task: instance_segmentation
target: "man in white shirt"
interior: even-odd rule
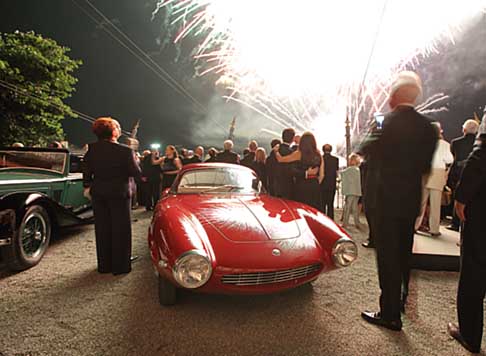
[[[454,158],[451,152],[449,143],[443,139],[441,126],[439,122],[434,122],[433,125],[437,130],[439,137],[436,148],[433,155],[431,171],[427,177],[424,186],[423,185],[421,212],[415,223],[415,230],[419,230],[422,222],[427,204],[430,200],[429,221],[429,232],[432,237],[441,236],[440,229],[441,200],[443,190],[447,182],[447,177],[448,173],[447,166],[453,163]]]

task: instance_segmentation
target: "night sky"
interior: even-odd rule
[[[74,75],[79,79],[74,96],[67,101],[73,108],[94,117],[109,115],[118,119],[125,130],[129,130],[136,119],[142,119],[139,136],[144,146],[152,142],[171,143],[193,146],[204,142],[206,133],[209,132],[208,143],[215,144],[214,137],[224,140],[231,117],[231,108],[222,115],[207,118],[198,113],[195,105],[170,88],[89,18],[70,0],[1,0],[0,5],[0,31],[4,32],[33,30],[37,33],[54,39],[60,44],[71,48],[70,57],[84,61],[81,67]],[[467,30],[455,46],[443,46],[438,54],[427,58],[417,69],[423,77],[426,93],[444,92],[451,95],[448,113],[442,113],[437,118],[442,122],[447,138],[459,136],[461,123],[475,111],[481,114],[486,100],[486,49],[483,42],[486,37],[486,16],[472,28]],[[169,36],[164,30],[161,15],[151,21],[151,16],[156,0],[92,0],[93,4],[126,33],[159,64],[180,82],[204,105],[216,99],[211,79],[193,78],[189,51],[180,53],[171,45],[163,46]],[[95,140],[90,131],[90,124],[79,119],[69,119],[64,122],[65,131],[70,142],[79,145]],[[240,135],[241,145],[249,138],[247,133]],[[84,1],[76,0],[83,8],[90,9]]]

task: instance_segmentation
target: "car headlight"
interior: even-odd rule
[[[344,239],[339,239],[335,244],[332,251],[332,257],[334,262],[336,266],[341,267],[345,267],[350,265],[357,258],[358,252],[356,244],[352,240]]]
[[[192,289],[200,287],[208,281],[212,273],[212,267],[208,257],[197,251],[189,251],[179,257],[176,262],[173,269],[173,274],[176,281],[183,287]]]

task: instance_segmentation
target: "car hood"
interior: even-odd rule
[[[274,240],[283,240],[296,238],[300,236],[300,231],[293,212],[283,200],[268,197],[223,195],[219,196],[190,196],[178,196],[178,203],[197,217],[202,224],[208,224],[221,234],[224,238],[236,242],[262,242]]]

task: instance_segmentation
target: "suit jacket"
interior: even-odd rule
[[[193,157],[181,159],[181,163],[184,165],[196,163],[200,163],[203,161],[196,155],[191,156]]]
[[[422,185],[422,177],[430,171],[432,158],[438,138],[436,131],[427,118],[417,112],[413,107],[401,106],[385,116],[381,133],[373,135],[364,146],[363,151],[369,155],[369,160],[376,164],[379,172],[376,176],[380,181],[376,191],[376,207],[379,213],[387,216],[409,218],[415,218],[420,212]]]
[[[231,151],[225,150],[226,151],[219,152],[216,157],[216,162],[225,163],[229,163],[238,164],[240,163],[239,156],[237,153]]]
[[[321,184],[321,190],[335,190],[336,188],[337,172],[339,168],[339,159],[331,154],[323,154],[324,168],[324,178]]]
[[[473,149],[474,143],[476,138],[474,134],[468,134],[461,137],[455,139],[451,141],[450,149],[454,157],[454,161],[450,171],[449,178],[450,185],[454,188],[461,176],[462,170],[469,155]]]
[[[255,156],[256,156],[255,152],[249,152],[248,154],[243,157],[243,159],[241,159],[240,164],[249,168],[253,168],[253,167],[255,160]]]
[[[102,140],[89,145],[88,150],[84,157],[83,177],[84,187],[91,187],[90,191],[93,198],[99,197],[108,199],[125,198],[130,197],[129,180],[130,177],[139,178],[141,174],[140,168],[136,161],[134,151],[127,146]]]
[[[277,196],[289,199],[292,199],[293,191],[294,178],[294,174],[295,164],[291,163],[277,163],[277,174],[273,177],[275,177],[276,191]],[[279,152],[281,156],[286,156],[291,154],[294,150],[286,143],[282,143],[279,147]]]
[[[461,179],[457,187],[455,195],[456,200],[466,205],[465,213],[466,219],[464,224],[463,235],[464,241],[467,241],[469,247],[469,251],[473,251],[475,262],[481,264],[484,269],[486,269],[486,239],[484,239],[484,232],[486,228],[486,221],[484,217],[486,216],[486,137],[478,140],[478,143],[467,160],[464,167]]]

